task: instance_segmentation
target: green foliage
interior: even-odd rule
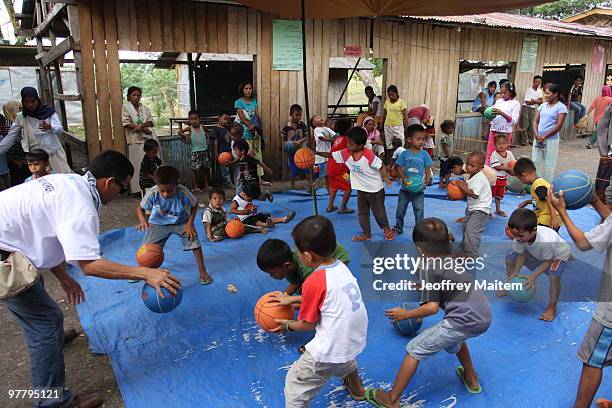
[[[168,118],[174,116],[177,103],[177,78],[176,71],[171,69],[155,69],[152,64],[121,64],[121,80],[124,98],[128,88],[131,86],[138,86],[143,90],[142,101],[151,111],[157,125],[164,125],[169,123]]]
[[[607,2],[603,2],[600,0],[560,0],[530,8],[520,9],[518,14],[550,19],[562,19],[587,10],[599,5],[603,5]]]
[[[370,62],[375,65],[373,72],[374,77],[378,77],[382,75],[383,75],[383,63],[384,63],[383,59],[379,58],[373,58],[373,59],[368,62]]]

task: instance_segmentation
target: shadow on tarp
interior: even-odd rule
[[[287,369],[299,356],[296,350],[311,338],[311,333],[272,334],[261,331],[253,320],[253,307],[262,293],[285,288],[285,282],[274,280],[257,268],[255,258],[259,246],[267,238],[290,240],[291,225],[279,225],[267,235],[255,234],[218,243],[203,242],[206,265],[216,282],[209,286],[199,285],[196,265],[191,253],[182,251],[177,237],[171,238],[166,245],[164,266],[180,278],[184,292],[182,304],[173,312],[161,315],[150,312],[142,303],[140,293],[143,284],[84,277],[80,269],[71,271],[85,289],[86,301],[77,308],[93,352],[109,354],[126,407],[283,407],[283,386]],[[559,317],[551,324],[537,320],[548,300],[546,296],[521,305],[510,300],[492,303],[493,324],[483,336],[468,342],[485,393],[470,396],[455,374],[456,358],[443,352],[423,362],[405,394],[406,407],[553,407],[570,406],[573,400],[581,366],[575,355],[591,318],[594,304],[589,302],[559,304]],[[385,309],[398,305],[400,299],[391,301],[366,301],[369,318],[367,347],[358,360],[365,385],[389,387],[405,354],[406,339],[397,334],[384,316]],[[104,256],[116,262],[135,265],[135,253],[144,235],[132,227],[103,233],[101,239]],[[359,232],[357,216],[331,213],[338,240],[350,251],[352,272],[358,277],[363,247],[349,239]],[[457,239],[461,239],[461,227],[453,221],[464,213],[466,203],[427,197],[425,215],[445,219]],[[275,195],[274,203],[258,203],[260,210],[281,216],[289,209],[298,210],[298,219],[313,214],[309,197],[286,193]],[[369,405],[351,401],[336,378],[319,393],[313,407],[365,407]],[[483,237],[483,244],[503,240],[506,218],[492,218]],[[577,275],[564,277],[563,284],[597,288],[599,277],[573,272]],[[571,212],[580,228],[589,229],[599,221],[591,208]],[[411,210],[407,212],[405,232],[394,242],[411,247],[410,237],[414,221]],[[603,255],[577,253],[578,260],[591,265],[602,265]],[[386,201],[387,213],[393,225],[397,200],[390,196]],[[608,373],[604,377],[598,396],[612,396]],[[509,195],[503,205],[508,212],[520,202],[520,198]],[[425,319],[423,330],[441,320],[440,314]],[[372,219],[373,241],[382,241],[382,234]],[[227,284],[237,285],[238,293],[227,292]],[[319,196],[319,208],[324,208],[328,197]],[[200,222],[196,227],[201,238],[205,236]],[[356,208],[356,200],[351,198],[349,207]],[[440,193],[435,185],[426,191]]]

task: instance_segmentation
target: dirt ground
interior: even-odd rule
[[[45,276],[47,290],[64,310],[66,328],[74,327],[81,335],[66,346],[65,350],[67,386],[78,393],[96,391],[104,395],[105,399],[104,407],[119,408],[124,406],[108,356],[92,354],[89,350],[87,340],[83,333],[75,308],[67,304],[62,290],[53,276]],[[8,389],[23,389],[31,387],[27,351],[20,329],[4,307],[0,307],[0,343],[2,347],[2,358],[0,358],[0,407],[32,407],[32,402],[8,400]],[[578,169],[586,172],[594,178],[598,163],[597,151],[584,149],[585,139],[578,139],[561,143],[557,170]],[[138,198],[124,197],[103,208],[101,215],[101,230],[105,231],[116,228],[134,226],[136,220],[134,210],[138,203]],[[530,148],[516,148],[513,153],[518,157],[530,156]],[[288,183],[275,183],[271,191],[279,191],[289,188]],[[199,195],[200,202],[207,202],[207,197],[205,193]]]

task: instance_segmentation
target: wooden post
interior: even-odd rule
[[[41,98],[47,104],[52,104],[52,97],[50,87],[48,74],[47,69],[42,63],[39,59],[39,68],[40,72],[39,74]],[[41,14],[43,13],[43,7],[41,3],[38,3],[35,10],[36,14],[36,18],[37,25],[41,23],[43,18]],[[36,36],[37,50],[38,54],[43,54],[44,52],[42,37],[39,35]]]
[[[63,86],[61,76],[61,72],[60,68],[59,59],[56,59],[53,63],[55,73],[57,90],[57,94],[63,94]],[[65,101],[59,98],[60,109],[60,113],[62,125],[65,131],[68,131],[68,126],[66,110]],[[49,30],[49,35],[52,47],[56,47],[56,40],[55,33],[51,30]]]

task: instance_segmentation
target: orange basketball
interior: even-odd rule
[[[296,152],[294,156],[294,161],[297,167],[301,169],[305,169],[312,168],[315,163],[315,156],[312,150],[308,148],[299,148]]]
[[[138,250],[136,254],[136,259],[138,264],[142,267],[154,268],[158,268],[162,264],[164,260],[164,254],[162,249],[159,245],[151,243],[144,243]]]
[[[463,193],[457,185],[456,181],[451,181],[447,186],[447,194],[449,199],[454,200],[462,200],[466,198],[466,194]]]
[[[514,168],[514,167],[516,163],[516,160],[513,160],[509,162],[508,165],[510,169],[512,169],[513,172]]]
[[[278,327],[278,325],[275,321],[275,319],[284,319],[289,320],[294,318],[295,310],[293,306],[280,306],[276,303],[270,302],[270,295],[274,292],[269,292],[260,298],[256,304],[254,310],[254,316],[256,321],[264,331],[269,331]]]
[[[223,152],[219,154],[218,159],[218,163],[224,166],[228,166],[231,162],[233,158],[231,153],[229,152]]]
[[[233,239],[241,237],[245,232],[245,227],[241,220],[237,218],[234,218],[234,219],[228,222],[225,227],[225,231],[228,237],[232,238]]]
[[[505,231],[506,235],[509,239],[514,240],[514,237],[512,232],[509,226],[507,225],[506,224]]]

